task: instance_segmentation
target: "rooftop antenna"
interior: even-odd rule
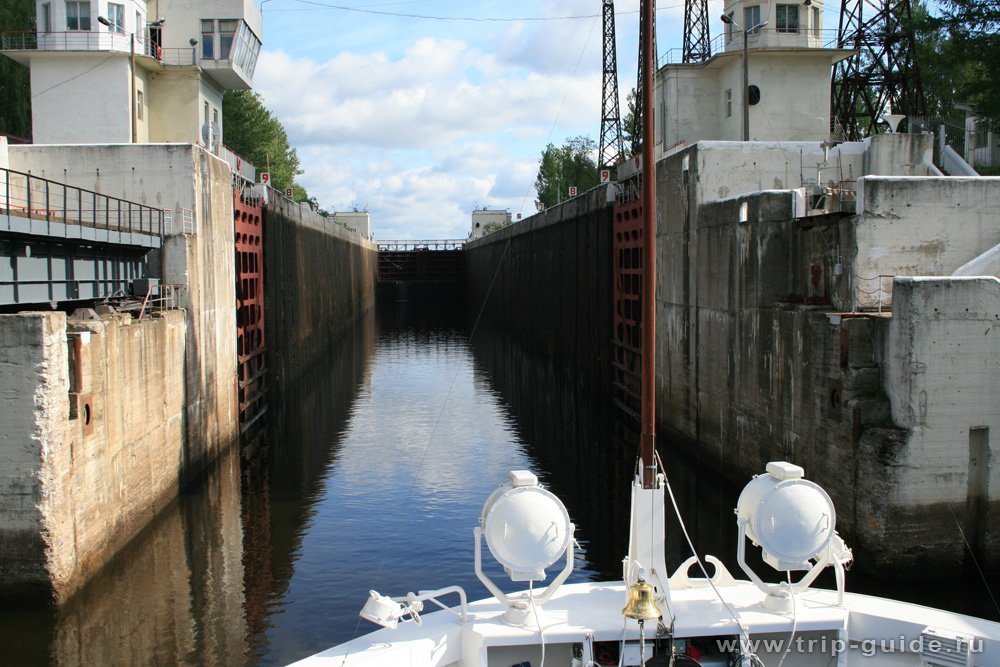
[[[832,126],[841,130],[848,141],[859,141],[885,129],[878,123],[888,111],[906,116],[923,116],[926,110],[919,68],[915,59],[915,43],[910,0],[842,0],[837,44],[838,48],[857,50],[854,55],[836,64],[832,88]]]
[[[624,158],[624,151],[621,124],[617,72],[615,17],[613,0],[603,0],[603,26],[604,30],[603,51],[603,91],[602,114],[598,167],[602,170],[617,166]]]
[[[711,56],[711,52],[708,15],[708,0],[685,0],[683,45],[682,54],[682,63],[696,63],[708,60]]]

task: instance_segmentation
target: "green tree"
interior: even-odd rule
[[[576,136],[568,139],[562,147],[556,147],[550,143],[542,153],[535,187],[538,194],[538,201],[547,208],[567,199],[568,187],[575,186],[581,193],[599,184],[599,175],[594,156],[597,148],[595,141],[586,136]]]
[[[264,105],[259,94],[251,90],[239,91],[226,91],[223,101],[223,144],[254,164],[259,171],[269,171],[273,188],[280,189],[299,186],[293,184],[295,176],[301,174],[297,153],[290,145],[285,129]],[[308,200],[308,194],[301,187],[294,198],[298,201]]]
[[[624,153],[623,157],[626,159],[633,157],[632,146],[635,145],[636,136],[640,131],[637,112],[637,90],[633,87],[627,95],[626,100],[627,111],[622,121],[622,129],[624,144]]]
[[[982,120],[993,130],[1000,130],[1000,69],[997,65],[1000,60],[1000,3],[996,0],[939,0],[936,14],[932,15],[925,4],[913,4],[913,16],[917,47],[916,58],[920,67],[929,115],[944,119],[959,119],[964,115],[953,108],[959,103],[972,105]]]
[[[4,56],[0,56],[0,132],[27,138],[31,137],[31,118],[30,81],[28,68]],[[10,31],[34,31],[35,13],[35,2],[31,0],[6,0],[0,3],[0,33]]]

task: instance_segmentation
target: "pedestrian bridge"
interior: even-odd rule
[[[146,276],[144,258],[147,252],[161,247],[166,213],[160,209],[9,169],[0,169],[0,306],[103,298],[110,294],[126,291],[133,280]]]

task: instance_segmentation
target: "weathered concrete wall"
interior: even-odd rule
[[[997,213],[1000,209],[1000,178],[866,176],[858,181],[858,216],[855,221],[856,248],[850,260],[856,275],[864,277],[883,275],[896,276],[947,275],[1000,242],[1000,226],[997,222]]]
[[[295,204],[281,197],[272,197],[265,212],[264,241],[266,342],[268,350],[269,388],[272,394],[293,383],[328,349],[347,325],[375,304],[378,258],[375,244],[300,205]]]
[[[893,476],[879,501],[887,515],[887,524],[870,525],[871,549],[885,550],[885,558],[901,556],[890,552],[890,532],[905,531],[913,546],[902,554],[904,565],[915,568],[939,561],[961,563],[965,549],[960,528],[985,567],[996,568],[1000,563],[1000,456],[1000,401],[1000,280],[993,278],[898,278],[895,283],[892,318],[885,323],[885,344],[881,351],[885,387],[891,401],[893,422],[909,434],[892,461]]]
[[[178,502],[171,505],[108,566],[107,570],[59,609],[47,664],[69,667],[87,664],[125,665],[146,663],[237,665],[246,663],[249,616],[254,612],[245,593],[245,559],[253,557],[244,550],[240,455],[234,447],[222,455],[199,487],[197,502]]]
[[[547,358],[572,358],[580,363],[607,365],[611,357],[612,313],[612,211],[608,186],[603,186],[466,245],[466,271],[469,283],[469,309],[476,314],[481,309],[496,327],[511,333],[540,350]]]
[[[14,597],[42,597],[50,591],[45,559],[47,547],[42,530],[43,515],[41,509],[43,452],[63,438],[60,428],[69,410],[66,329],[66,317],[62,313],[0,315],[0,411],[3,427],[0,431],[0,571],[5,594]]]
[[[46,442],[40,469],[23,471],[42,480],[27,490],[36,497],[34,510],[41,518],[31,529],[44,534],[43,567],[35,560],[23,581],[51,590],[62,601],[140,530],[186,482],[194,478],[238,439],[233,193],[228,165],[194,145],[20,146],[9,155],[14,169],[171,211],[174,226],[167,229],[163,249],[149,258],[149,274],[179,286],[179,304],[184,310],[168,314],[172,334],[161,336],[144,321],[140,328],[128,328],[123,321],[93,339],[110,346],[103,357],[89,348],[94,370],[85,380],[95,385],[72,392],[100,398],[96,416],[84,442],[52,420],[59,412],[27,403],[8,413],[46,436],[30,436]],[[38,544],[22,532],[23,543],[3,542],[0,553],[17,555],[25,550],[38,556]],[[11,368],[11,376],[31,377],[34,365],[62,369],[66,360],[55,358]],[[61,342],[50,346],[65,351],[65,324]],[[54,396],[71,390],[66,388],[50,392]],[[158,379],[148,380],[149,372],[159,373]],[[92,326],[112,327],[106,322]]]
[[[830,215],[796,220],[797,198],[789,191],[766,191],[718,199],[720,192],[703,188],[720,177],[712,160],[699,155],[700,146],[670,156],[658,164],[657,402],[661,428],[693,446],[722,473],[741,481],[762,471],[767,460],[786,459],[804,466],[808,477],[824,486],[836,502],[839,527],[855,548],[859,564],[867,570],[895,574],[962,571],[962,539],[955,522],[976,539],[988,562],[1000,561],[1000,540],[987,510],[1000,496],[995,479],[989,436],[1000,416],[997,394],[997,282],[993,279],[963,282],[934,280],[897,281],[908,293],[892,298],[892,313],[840,316],[854,303],[858,257],[886,258],[889,273],[942,270],[995,244],[998,227],[988,213],[999,188],[985,179],[870,178],[859,209],[882,215]],[[921,248],[937,239],[939,250],[930,258]],[[922,410],[929,415],[924,423],[912,418]],[[780,180],[783,167],[771,159]]]
[[[183,355],[187,340],[183,313],[175,311],[134,323],[128,315],[110,315],[100,320],[66,320],[64,313],[33,313],[0,316],[1,354],[17,361],[6,365],[1,392],[11,403],[4,419],[14,427],[1,444],[10,470],[0,501],[7,519],[0,528],[5,536],[2,559],[4,592],[29,594],[47,590],[60,602],[68,598],[150,521],[176,493],[182,480],[184,405]]]
[[[161,278],[164,283],[180,285],[179,305],[185,309],[189,330],[185,353],[186,437],[182,468],[187,476],[195,475],[238,437],[236,358],[235,261],[231,174],[225,162],[191,144],[162,144],[156,145],[20,146],[10,148],[11,168],[61,182],[167,210],[172,220],[160,253],[149,255],[149,274]],[[191,218],[189,233],[184,233],[184,217]]]

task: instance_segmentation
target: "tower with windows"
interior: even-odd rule
[[[36,30],[2,35],[0,52],[30,67],[33,137],[35,143],[74,144],[171,142],[200,143],[212,149],[221,137],[223,93],[229,89],[250,89],[262,41],[262,15],[252,0],[36,0]]]
[[[726,0],[723,15],[716,23],[720,33],[714,41],[710,59],[697,63],[669,63],[658,72],[656,133],[659,155],[677,146],[704,140],[744,140],[744,110],[748,118],[746,139],[753,141],[825,140],[830,136],[830,81],[832,65],[851,53],[835,48],[837,31],[825,32],[822,24],[823,0],[790,0],[783,2],[756,0]],[[746,57],[746,76],[744,72],[744,53]]]

